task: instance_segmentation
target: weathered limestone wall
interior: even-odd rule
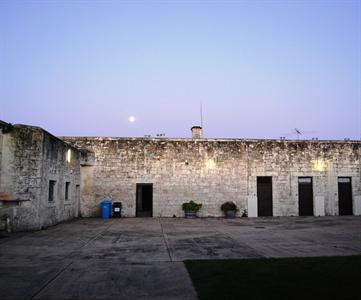
[[[40,128],[22,125],[15,125],[10,131],[2,135],[1,168],[0,192],[13,195],[20,201],[14,202],[0,201],[0,218],[5,215],[10,216],[12,230],[28,230],[39,229],[77,216],[79,204],[79,200],[76,196],[76,185],[80,185],[80,151],[74,148],[48,133]],[[48,201],[49,189],[49,180],[56,180],[53,203]],[[70,181],[69,200],[64,200],[65,194],[65,181]],[[72,157],[69,163],[64,159],[69,148],[72,153]]]
[[[334,142],[300,141],[295,142],[287,141],[282,142],[270,141],[268,142],[260,142],[250,143],[248,147],[249,196],[253,198],[253,201],[257,201],[257,188],[256,184],[257,176],[272,176],[273,184],[273,212],[275,216],[281,216],[298,215],[298,177],[305,176],[313,177],[313,189],[314,201],[319,200],[324,201],[325,205],[323,214],[330,215],[338,215],[338,188],[337,177],[342,176],[352,177],[353,199],[358,202],[361,194],[360,173],[361,143],[357,142]]]
[[[21,202],[2,202],[0,209],[0,216],[9,215],[11,220],[11,224],[14,230],[21,230],[29,228],[37,228],[40,223],[39,216],[37,209],[36,203],[40,197],[39,180],[41,180],[41,174],[40,170],[42,143],[43,136],[41,130],[37,128],[23,127],[14,127],[11,131],[3,135],[3,145],[1,169],[1,174],[0,191],[9,194],[16,196]]]
[[[113,138],[94,138],[72,137],[63,139],[79,148],[87,149],[95,153],[95,165],[82,168],[82,216],[100,216],[100,201],[104,198],[109,198],[113,201],[121,201],[123,205],[123,213],[127,216],[135,216],[136,204],[136,183],[153,183],[153,216],[183,216],[181,204],[192,199],[203,204],[200,216],[221,216],[220,205],[226,201],[234,201],[242,210],[257,202],[257,176],[272,176],[273,192],[273,215],[278,216],[298,215],[298,176],[313,176],[314,201],[318,203],[316,209],[316,214],[338,215],[337,176],[352,176],[353,200],[357,202],[354,207],[361,201],[360,166],[361,149],[360,142],[340,141],[293,141],[190,139]]]
[[[2,166],[1,165],[2,159],[3,139],[3,130],[0,126],[0,184],[1,182],[1,174],[2,176],[1,172],[2,174],[1,170]]]
[[[55,224],[61,221],[67,220],[78,216],[79,204],[79,195],[77,195],[77,188],[80,192],[80,152],[74,148],[55,137],[49,134],[45,134],[43,144],[42,176],[41,186],[42,194],[42,201],[40,201],[40,214],[43,225],[47,226]],[[50,179],[56,181],[54,197],[54,201],[49,203],[48,199],[49,183]],[[68,200],[65,199],[65,186],[66,182],[69,182],[69,191]],[[70,151],[70,161],[66,161],[66,156],[69,155],[67,151]]]

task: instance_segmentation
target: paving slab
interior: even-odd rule
[[[120,264],[116,261],[106,260],[93,260],[87,261],[84,260],[75,262],[63,273],[37,295],[33,299],[42,299],[46,300],[61,299],[103,299],[105,300],[118,299],[197,299],[196,293],[193,287],[186,269],[183,263],[168,262],[146,263]]]
[[[51,262],[53,263],[39,261],[35,262],[31,261],[24,263],[5,263],[1,261],[0,272],[0,299],[4,300],[13,299],[15,300],[20,299],[31,299],[39,291],[57,274],[67,266],[66,262]]]
[[[0,299],[171,299],[197,299],[196,293],[182,261],[192,259],[219,259],[348,255],[361,255],[361,217],[293,217],[218,219],[214,218],[196,219],[192,220],[180,218],[128,218],[104,220],[98,219],[80,219],[58,225],[41,231],[9,234],[0,233],[4,238],[0,238]]]

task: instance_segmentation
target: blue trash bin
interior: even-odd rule
[[[101,215],[102,219],[108,219],[110,218],[111,206],[111,201],[107,199],[104,199],[101,203]]]

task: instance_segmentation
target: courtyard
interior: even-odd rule
[[[41,231],[6,234],[0,233],[0,299],[197,299],[196,293],[183,261],[188,260],[244,259],[361,255],[361,218],[352,216],[337,217],[300,217],[246,218],[229,219],[217,218],[185,219],[181,218],[127,218],[104,220],[92,218],[80,219],[60,224]]]

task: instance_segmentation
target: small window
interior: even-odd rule
[[[66,182],[65,187],[65,200],[69,200],[69,196],[70,182]]]
[[[338,183],[350,183],[351,182],[351,178],[349,177],[338,177]]]
[[[310,177],[299,177],[298,180],[299,183],[302,184],[311,184],[312,182],[312,178]]]
[[[49,202],[53,202],[54,200],[54,194],[56,181],[52,180],[50,180],[49,183],[49,191],[48,200]]]

